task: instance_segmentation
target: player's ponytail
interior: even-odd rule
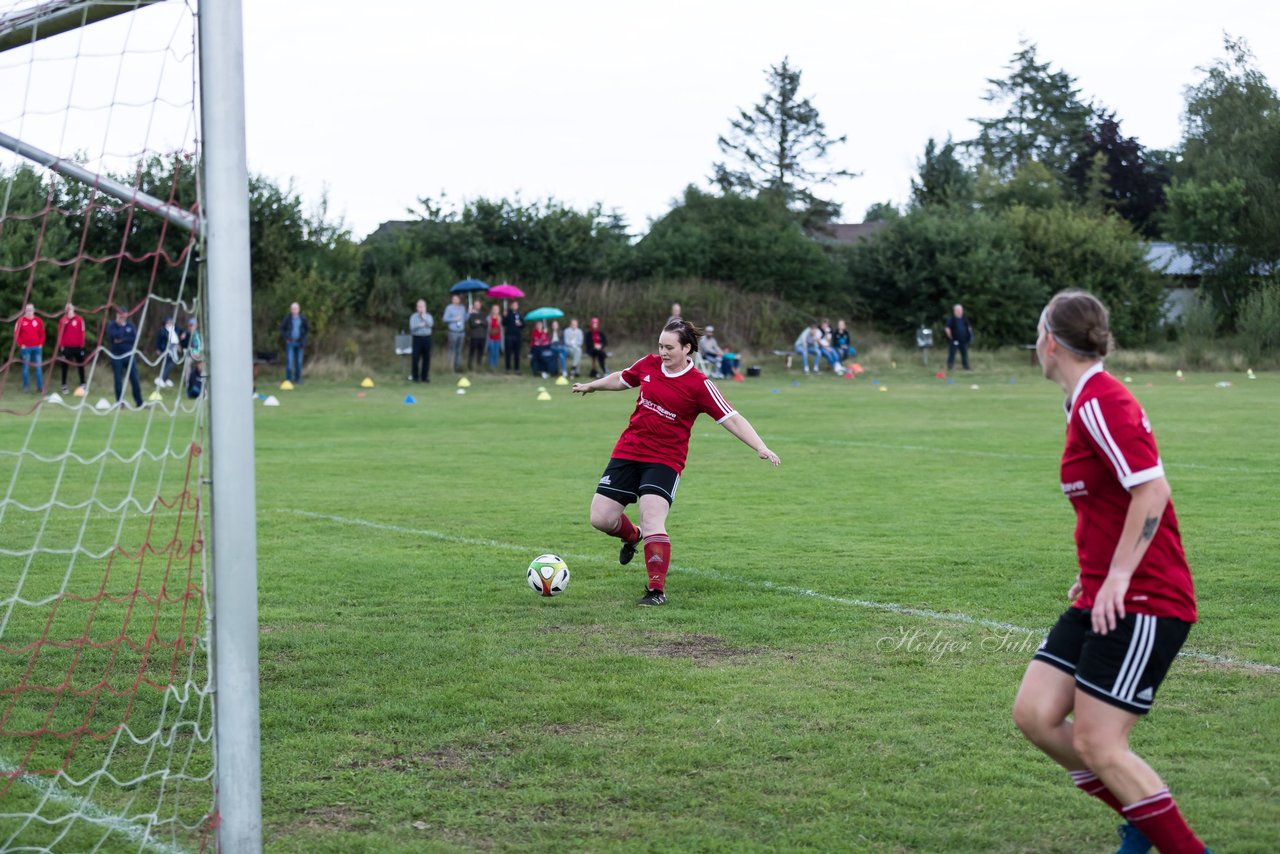
[[[1047,332],[1065,349],[1082,358],[1095,359],[1104,357],[1115,347],[1109,326],[1109,311],[1096,296],[1081,290],[1066,290],[1054,295],[1044,312],[1043,317]]]
[[[691,323],[680,318],[673,318],[666,323],[664,331],[676,334],[682,346],[688,346],[690,354],[698,352],[698,342],[704,333],[702,329]]]

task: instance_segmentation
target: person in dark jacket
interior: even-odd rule
[[[606,350],[607,344],[607,338],[601,327],[600,318],[593,317],[590,321],[589,328],[584,337],[583,352],[590,358],[592,368],[589,375],[593,378],[608,376],[606,361],[608,354]]]
[[[969,319],[965,317],[963,305],[957,304],[953,308],[953,315],[947,319],[944,330],[949,340],[947,367],[948,371],[952,369],[957,351],[960,352],[963,370],[970,370],[968,354],[969,345],[973,337],[973,328]]]
[[[285,342],[286,358],[286,379],[295,384],[301,384],[301,370],[303,362],[304,351],[309,333],[309,326],[305,317],[300,312],[300,305],[295,302],[291,304],[289,314],[284,317],[280,329],[280,337]]]
[[[519,313],[519,301],[512,301],[508,310],[502,321],[504,333],[504,367],[509,372],[519,373],[520,368],[520,354],[522,347],[522,341],[523,319]]]
[[[123,381],[127,373],[134,403],[140,409],[143,405],[140,382],[136,362],[135,348],[138,334],[137,328],[129,319],[128,314],[122,306],[117,306],[116,311],[116,319],[107,324],[106,337],[113,373],[115,394],[117,402],[123,401]]]

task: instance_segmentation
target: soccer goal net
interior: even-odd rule
[[[217,848],[222,805],[214,698],[217,681],[209,479],[211,446],[210,387],[221,341],[209,334],[204,129],[201,114],[201,25],[194,0],[89,2],[0,0],[0,367],[0,851],[196,851]]]

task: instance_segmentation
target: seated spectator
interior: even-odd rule
[[[699,339],[699,350],[701,355],[712,367],[711,378],[717,378],[732,377],[737,371],[740,361],[737,356],[724,350],[714,336],[714,326],[709,325],[704,328],[704,336]]]
[[[556,360],[559,374],[566,377],[568,376],[567,369],[567,361],[568,351],[564,343],[563,334],[560,327],[559,320],[551,320],[551,329],[550,333],[551,343],[551,350]]]
[[[832,343],[836,350],[839,357],[842,362],[852,356],[856,356],[857,352],[851,343],[851,336],[844,320],[840,318],[837,322],[835,330],[832,337]]]
[[[555,358],[552,352],[550,337],[545,328],[543,320],[537,320],[534,325],[530,338],[531,346],[530,358],[531,370],[535,376],[540,373],[545,380],[549,375],[549,371],[555,369]]]
[[[814,372],[819,367],[819,358],[821,354],[821,336],[817,322],[815,320],[801,332],[794,344],[794,351],[801,355],[804,373],[810,373],[810,358],[812,357]]]
[[[833,336],[830,334],[823,333],[819,330],[821,336],[820,349],[822,356],[827,360],[831,367],[833,372],[842,374],[846,372],[841,362],[839,354],[833,342]]]
[[[584,342],[583,331],[580,327],[578,319],[574,318],[569,321],[569,326],[564,332],[563,344],[567,352],[569,375],[575,378],[579,376]]]

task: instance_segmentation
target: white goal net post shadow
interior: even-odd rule
[[[0,0],[0,190],[0,284],[24,303],[36,301],[52,332],[33,360],[17,342],[17,317],[5,302],[4,331],[15,330],[0,376],[0,846],[37,850],[182,850],[193,833],[205,832],[222,850],[256,852],[262,847],[257,652],[257,606],[248,199],[240,0],[107,0]],[[13,382],[21,366],[24,387],[29,369],[53,388],[60,341],[52,333],[63,303],[96,287],[110,298],[90,309],[80,362],[94,396],[132,370],[157,366],[147,334],[163,314],[197,316],[204,339],[200,368],[210,382],[190,400],[161,398],[162,379],[143,413],[90,405],[90,396],[20,399]],[[133,98],[121,87],[134,38],[163,6],[178,27],[153,55],[187,64],[186,96],[170,97],[161,71],[146,98]],[[130,301],[120,267],[137,262],[129,235],[149,229],[161,235],[143,259],[153,266],[141,300],[128,303],[139,332],[126,359],[114,359],[104,335],[114,307]],[[174,186],[168,200],[142,186],[146,158],[173,159]],[[95,257],[87,248],[91,235],[124,221],[117,257]],[[185,150],[196,176],[193,199],[178,199],[179,154]],[[48,202],[25,210],[16,201],[35,181]],[[80,241],[57,256],[50,223]],[[175,242],[190,254],[162,271]],[[102,763],[82,775],[74,753]],[[165,113],[176,114],[174,139],[164,138]],[[93,104],[78,100],[85,91],[103,92]],[[118,705],[121,720],[102,721]],[[181,376],[195,367],[184,357]]]

